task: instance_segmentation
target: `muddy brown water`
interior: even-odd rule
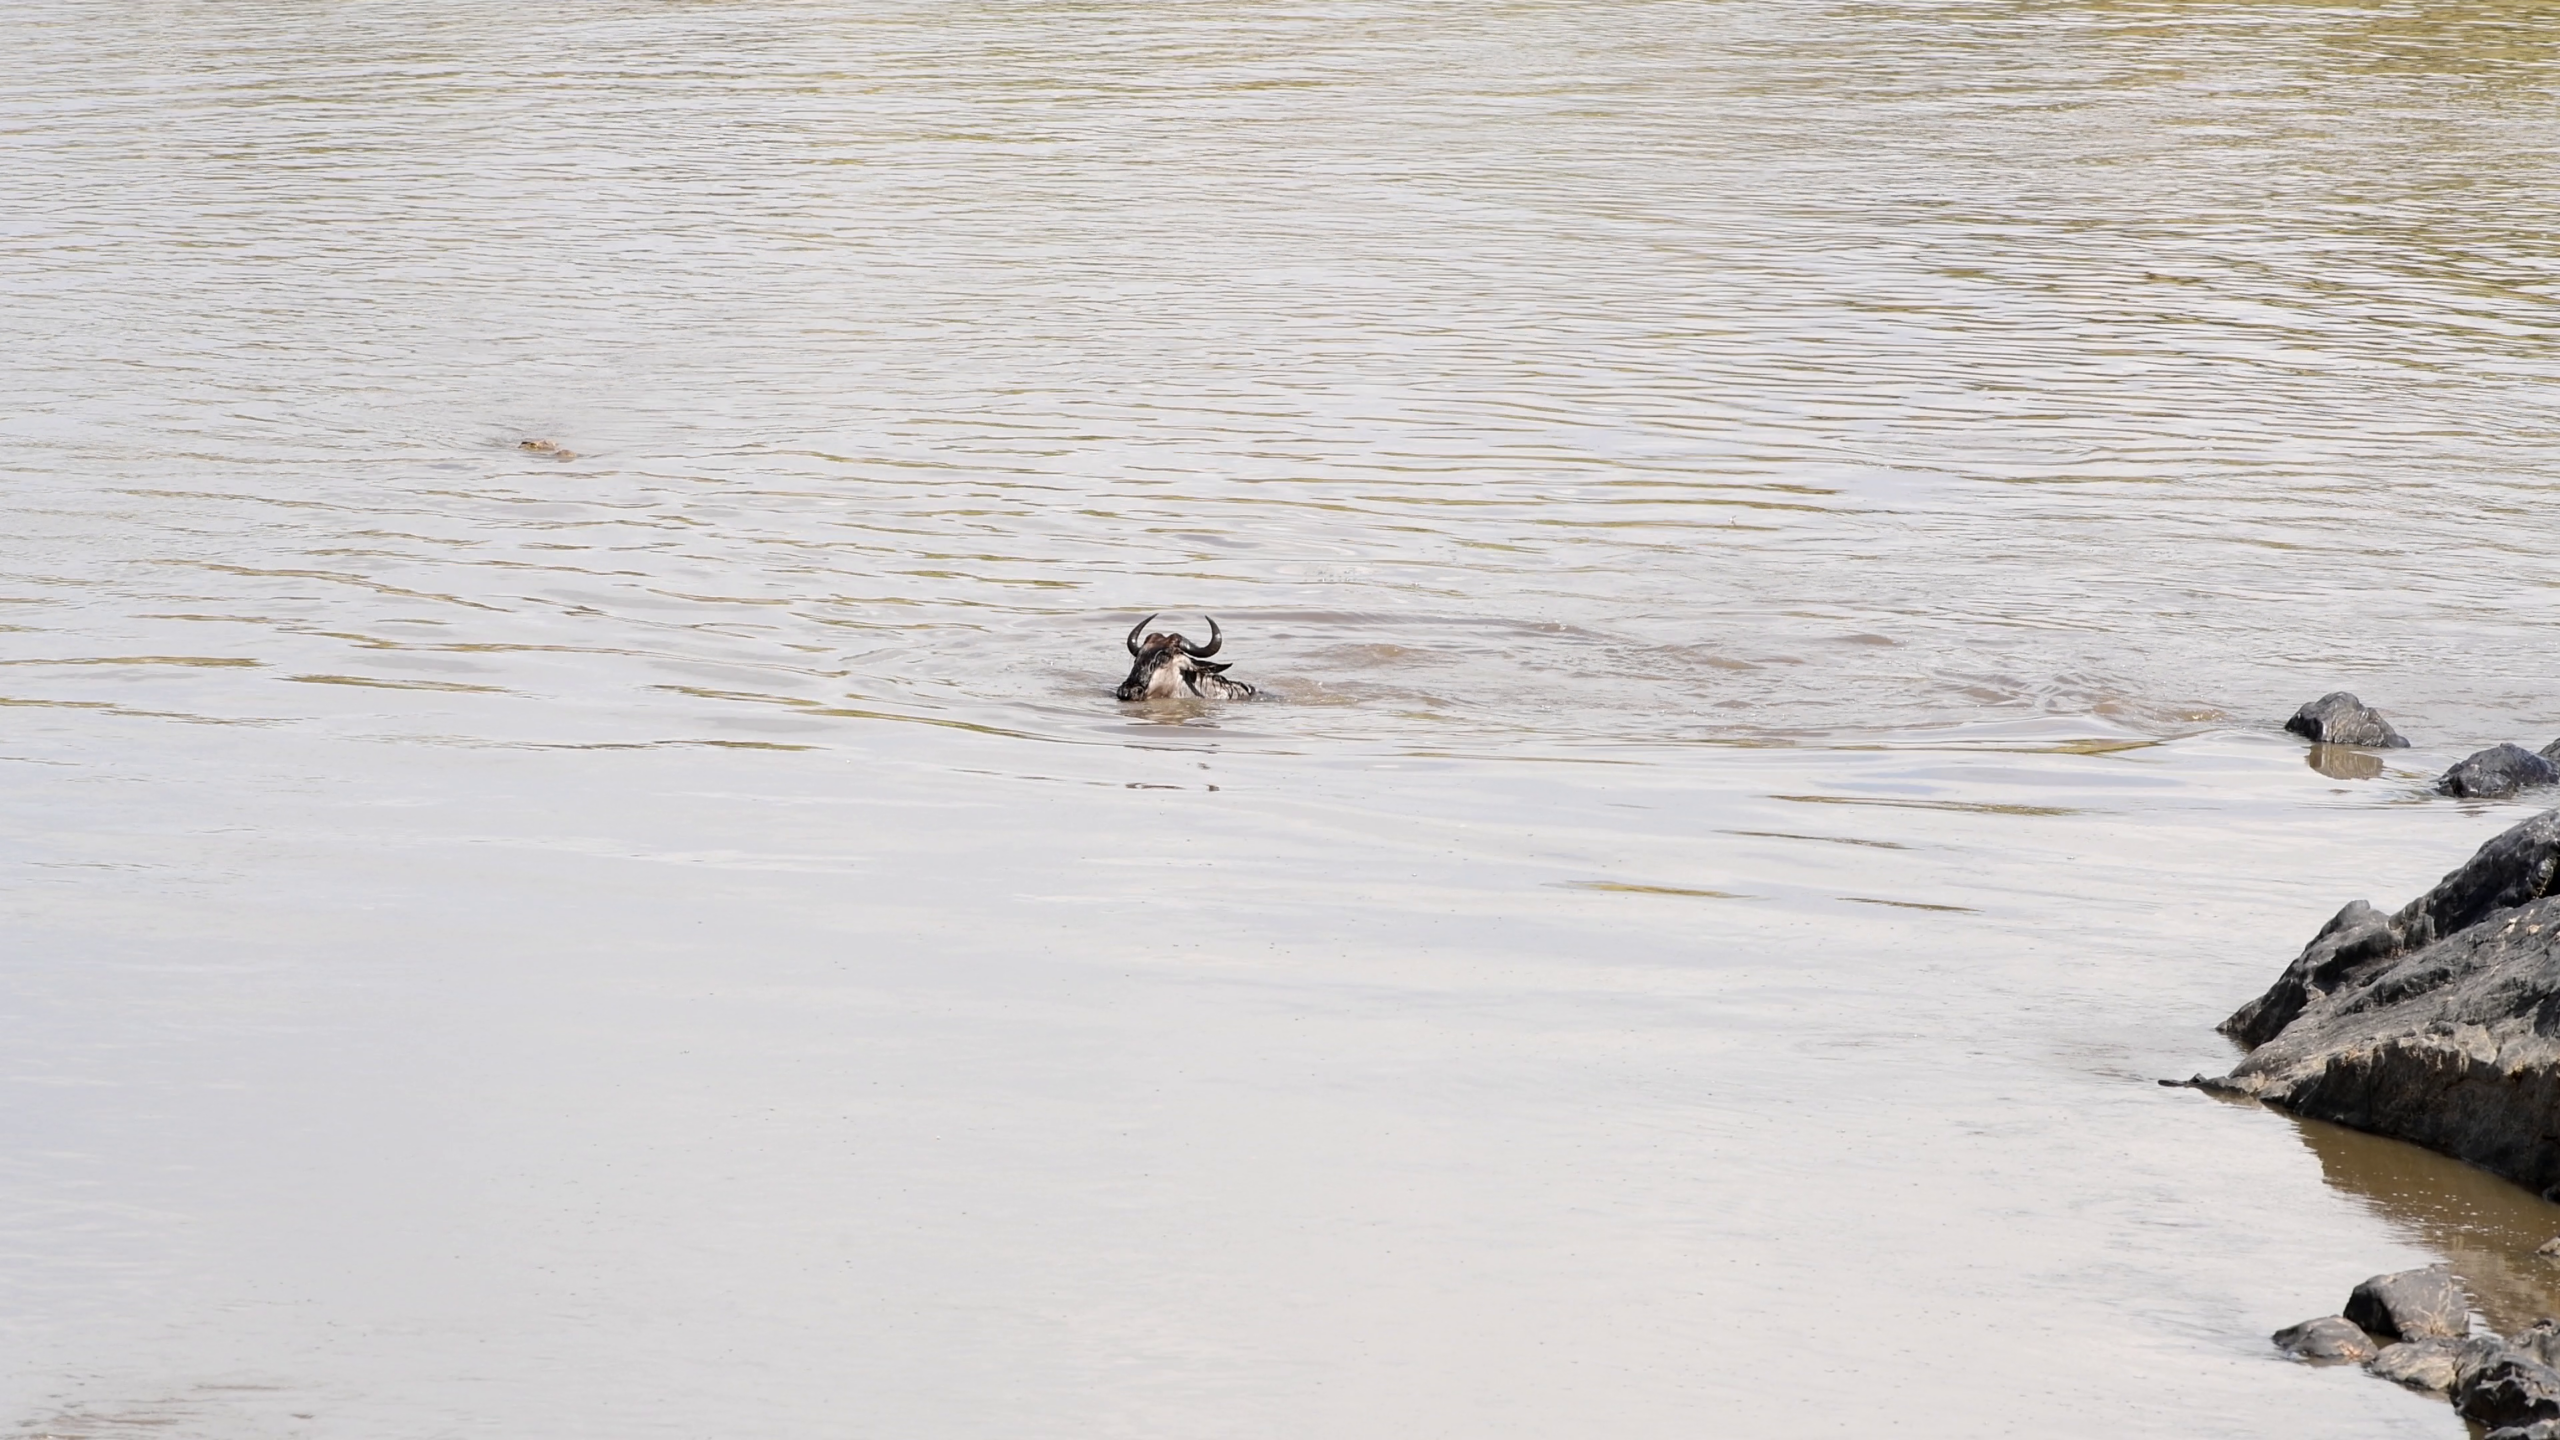
[[[2432,1156],[2153,1084],[2229,1063],[2211,1029],[2349,898],[2399,903],[2531,807],[2438,800],[2427,778],[2476,745],[2560,736],[2551,663],[2555,30],[2526,5],[1425,3],[133,6],[36,0],[13,9],[0,81],[0,922],[7,936],[0,1032],[0,1421],[52,1436],[2458,1435],[2442,1404],[2275,1358],[2265,1340],[2375,1271],[2450,1257],[2503,1324],[2554,1308],[2559,1209]],[[1217,615],[1252,706],[1115,706],[1125,628]],[[2342,685],[2389,712],[2415,749],[2307,754],[2275,722]]]

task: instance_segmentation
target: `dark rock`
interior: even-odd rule
[[[2548,1363],[2555,1337],[2552,1322],[2545,1319],[2511,1341],[2493,1334],[2472,1335],[2454,1347],[2455,1377],[2451,1395],[2459,1411],[2490,1426],[2525,1426],[2538,1422],[2560,1423],[2560,1371]],[[2489,1413],[2474,1416],[2465,1398],[2497,1390],[2502,1382],[2506,1384],[2508,1406],[2501,1411],[2493,1394],[2489,1399],[2469,1401],[2473,1408]]]
[[[2332,1316],[2305,1321],[2275,1332],[2271,1338],[2278,1348],[2307,1360],[2326,1362],[2359,1362],[2373,1360],[2378,1352],[2373,1339],[2358,1325],[2342,1317]]]
[[[2311,1001],[2328,995],[2399,953],[2403,943],[2390,918],[2359,899],[2340,910],[2264,995],[2242,1007],[2219,1027],[2223,1033],[2253,1048],[2273,1039],[2297,1018]]]
[[[2499,834],[2431,890],[2387,918],[2361,902],[2342,910],[2265,993],[2225,1021],[2223,1032],[2255,1048],[2228,1076],[2205,1082],[2209,1089],[2255,1097],[2298,1113],[2416,1142],[2542,1191],[2560,1182],[2560,1056],[2560,812],[2552,810]]]
[[[2481,1334],[2468,1337],[2455,1346],[2456,1389],[2468,1383],[2484,1368],[2509,1354],[2510,1348],[2502,1337],[2492,1334]]]
[[[2504,798],[2525,789],[2560,783],[2560,764],[2510,742],[2476,752],[2446,771],[2435,787],[2444,794],[2465,798]]]
[[[2366,1367],[2374,1375],[2420,1391],[2442,1393],[2450,1391],[2457,1377],[2458,1345],[2453,1341],[2439,1338],[2408,1341],[2386,1345]]]
[[[2485,843],[2473,857],[2391,918],[2403,948],[2415,949],[2476,925],[2497,913],[2555,893],[2554,878],[2560,878],[2560,809],[2522,821]]]
[[[2333,692],[2304,705],[2284,724],[2287,730],[2316,742],[2393,748],[2406,747],[2407,743],[2379,713],[2363,705],[2351,692]]]
[[[2560,1421],[2560,1373],[2501,1342],[2492,1353],[2484,1354],[2475,1361],[2467,1346],[2451,1396],[2456,1410],[2463,1417],[2490,1428],[2528,1426],[2538,1421]]]
[[[2438,1266],[2374,1276],[2354,1288],[2343,1312],[2344,1317],[2374,1336],[2398,1340],[2459,1339],[2467,1333],[2469,1313],[2468,1301],[2446,1266]]]
[[[2546,1317],[2538,1320],[2530,1327],[2507,1340],[2510,1347],[2546,1366],[2560,1370],[2560,1324]]]

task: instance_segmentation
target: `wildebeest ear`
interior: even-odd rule
[[[1195,667],[1199,670],[1212,673],[1221,673],[1231,668],[1233,662],[1210,662],[1194,661]]]

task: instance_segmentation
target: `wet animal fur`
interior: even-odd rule
[[[1151,614],[1130,631],[1127,644],[1134,661],[1131,671],[1114,693],[1120,701],[1129,702],[1186,697],[1227,700],[1252,698],[1258,693],[1253,685],[1224,677],[1229,665],[1207,661],[1223,644],[1215,619],[1209,619],[1211,638],[1205,646],[1196,646],[1177,633],[1150,633],[1141,641],[1138,634],[1156,617]]]

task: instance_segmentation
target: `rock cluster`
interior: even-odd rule
[[[2325,752],[2320,746],[2403,748],[2409,744],[2384,717],[2349,692],[2337,690],[2302,705],[2283,727],[2314,742],[2315,767],[2344,778],[2372,778],[2380,773],[2377,759],[2356,760],[2353,751]],[[2537,752],[2509,742],[2476,752],[2450,768],[2435,784],[2438,792],[2460,798],[2483,799],[2505,798],[2527,789],[2560,784],[2560,738]]]
[[[2275,1345],[2308,1361],[2361,1364],[2371,1373],[2419,1391],[2445,1395],[2462,1417],[2487,1429],[2487,1440],[2560,1440],[2560,1327],[2545,1319],[2512,1338],[2473,1332],[2466,1297],[2446,1266],[2374,1276],[2354,1288],[2341,1315],[2310,1320],[2274,1333]]]
[[[2560,1135],[2548,1118],[2560,1112],[2560,809],[2512,825],[2421,896],[2388,915],[2358,900],[2335,915],[2265,993],[2240,1008],[2219,1027],[2251,1051],[2229,1075],[2190,1083],[2432,1148],[2560,1199]],[[2342,1312],[2278,1331],[2276,1345],[2307,1360],[2361,1364],[2376,1376],[2446,1397],[2491,1440],[2560,1440],[2560,1326],[2547,1319],[2512,1337],[2475,1333],[2468,1302],[2446,1266],[2374,1277],[2355,1288]],[[2499,798],[2560,781],[2560,740],[2538,753],[2506,744],[2466,757],[2437,782],[2440,792],[2466,798]],[[2381,718],[2342,691],[2303,707],[2286,727],[2321,744],[2405,745]],[[2560,1261],[2560,1238],[2536,1253]]]

